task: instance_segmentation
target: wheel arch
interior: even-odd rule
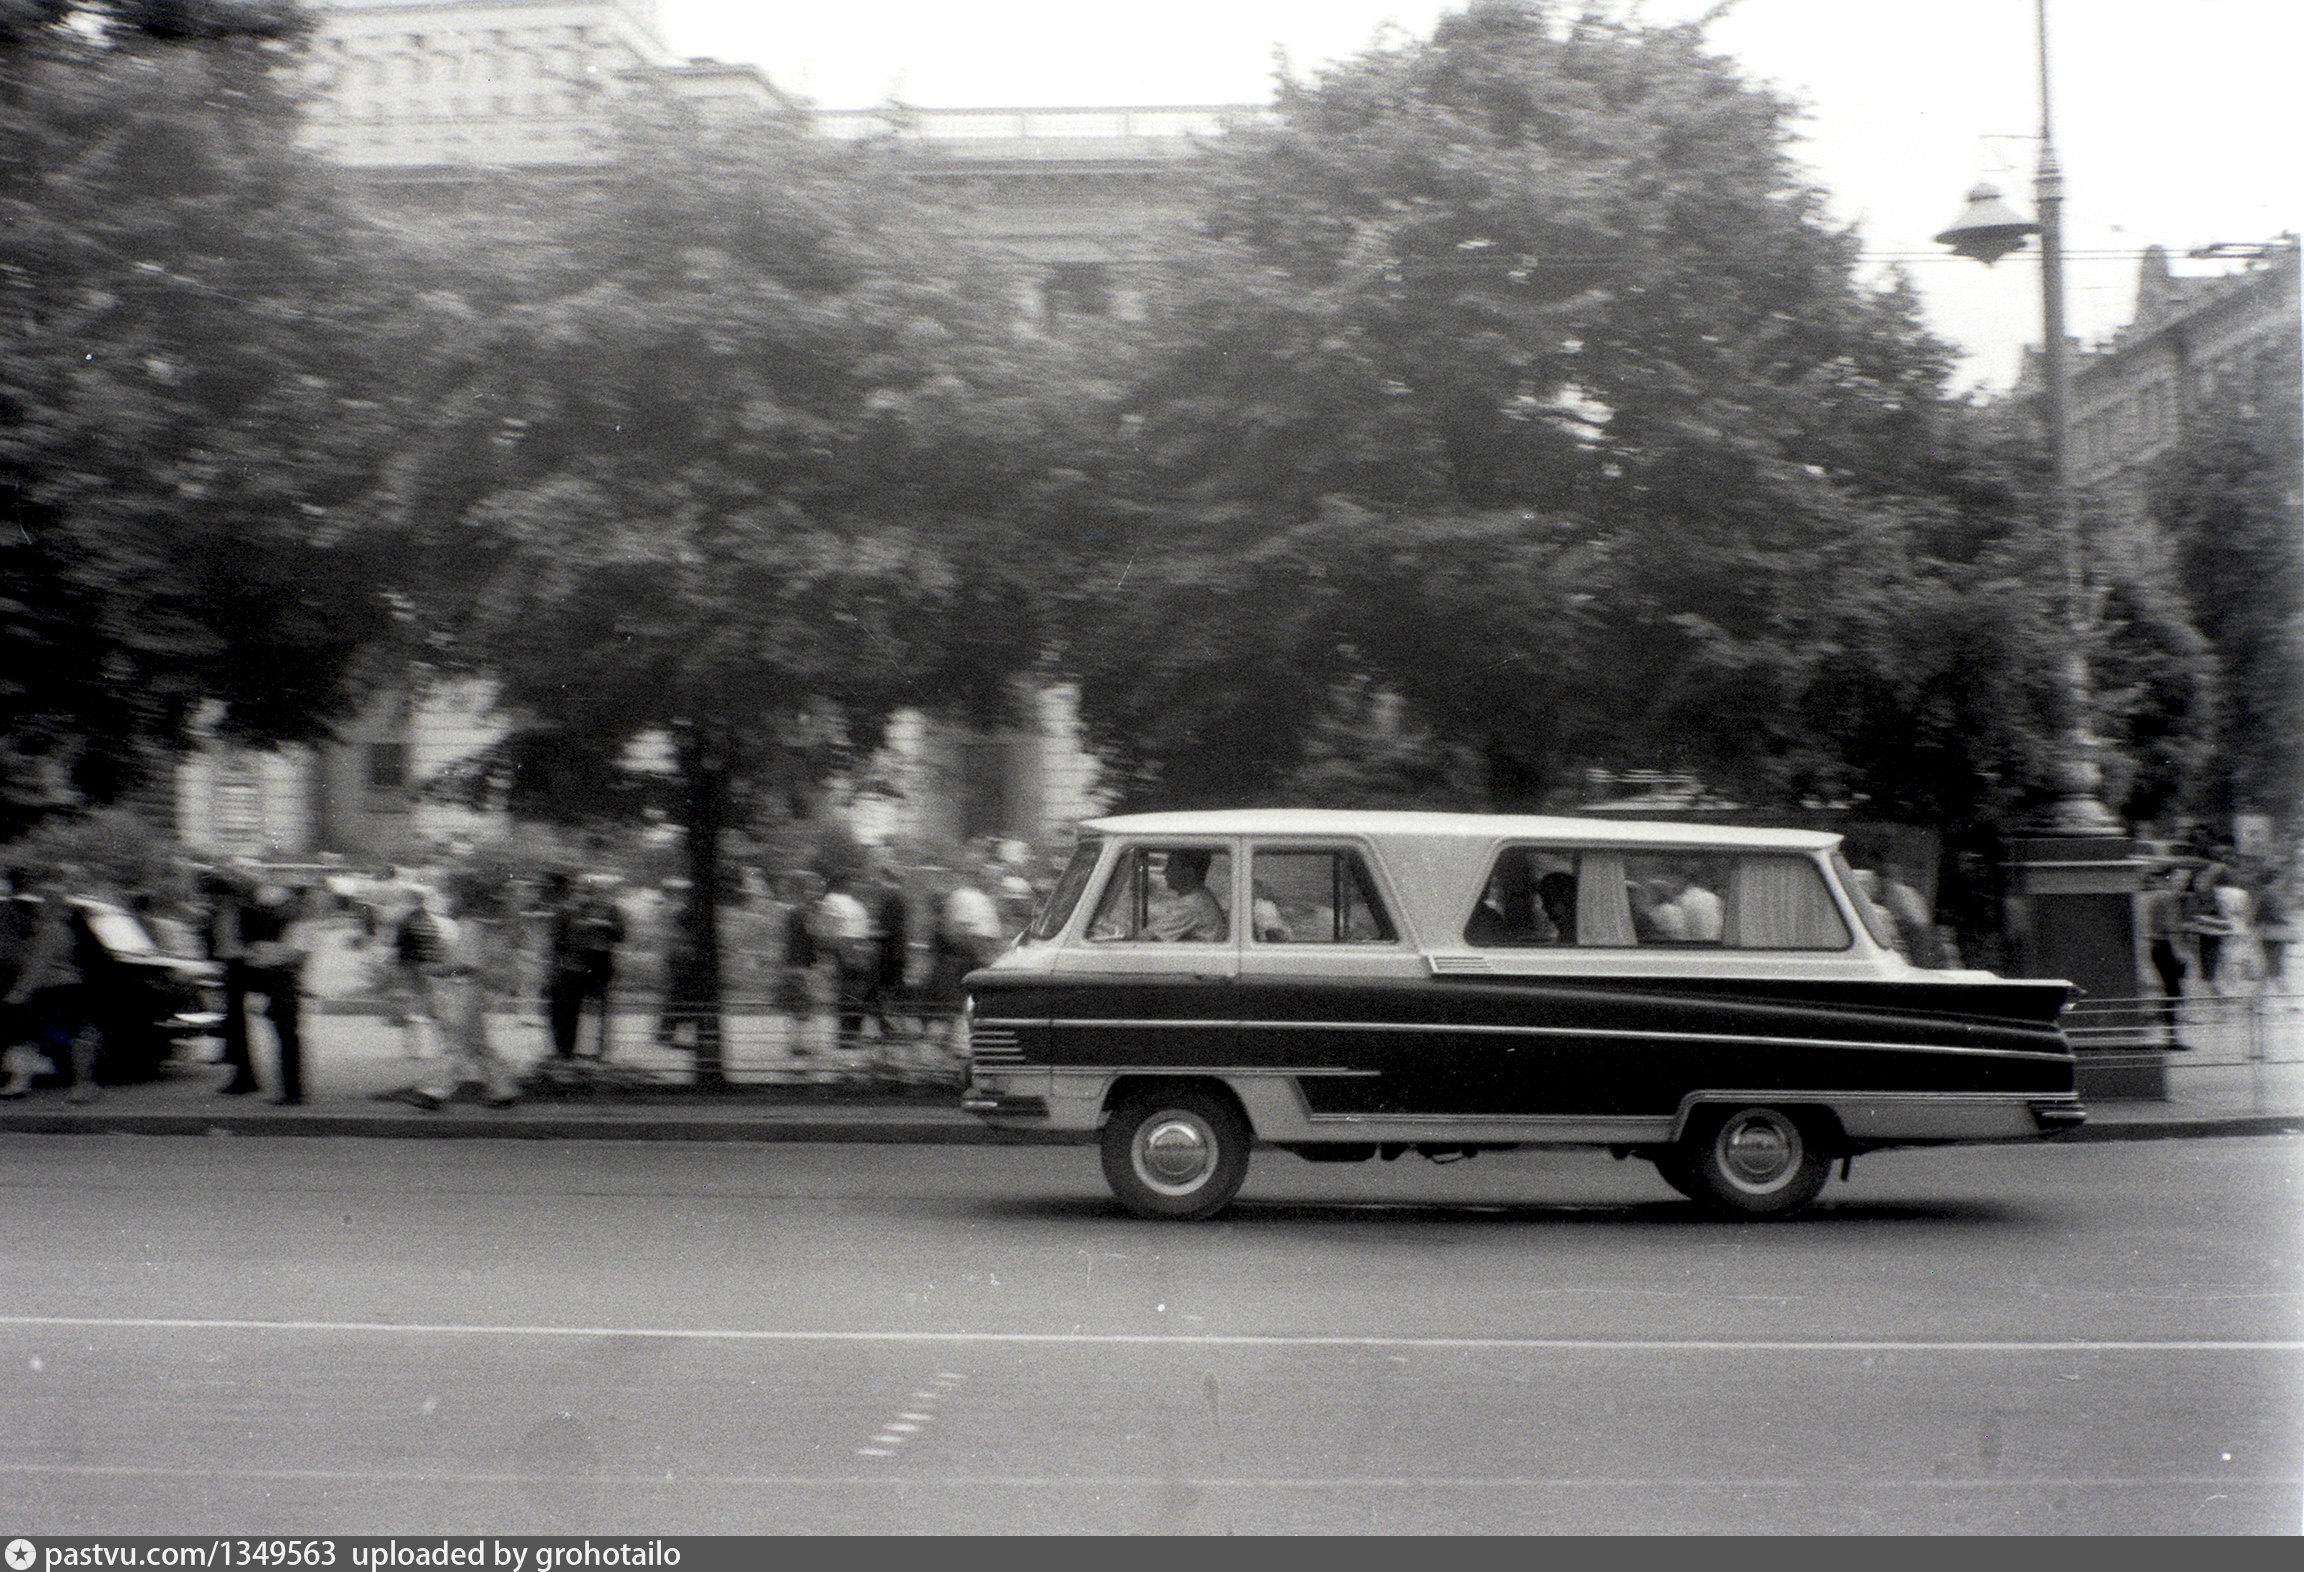
[[[1833,1100],[1812,1094],[1745,1091],[1709,1092],[1693,1092],[1681,1100],[1666,1144],[1677,1145],[1708,1118],[1723,1117],[1741,1107],[1766,1107],[1778,1109],[1797,1123],[1803,1136],[1822,1154],[1833,1159],[1855,1155],[1864,1148],[1848,1136]]]
[[[1157,1094],[1188,1087],[1205,1091],[1228,1099],[1254,1136],[1257,1125],[1246,1101],[1226,1077],[1190,1072],[1145,1072],[1131,1071],[1114,1077],[1105,1087],[1097,1120],[1099,1129],[1108,1122],[1116,1110],[1139,1094]]]

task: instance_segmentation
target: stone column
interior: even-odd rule
[[[2019,840],[2012,844],[2008,912],[2020,976],[2065,979],[2080,988],[2077,1011],[2066,1019],[2080,1063],[2079,1088],[2083,1098],[2160,1100],[2166,1096],[2165,1032],[2144,974],[2139,910],[2145,864],[2125,835],[2064,835]]]

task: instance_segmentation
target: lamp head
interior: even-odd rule
[[[1969,192],[1967,203],[1952,226],[1934,238],[1960,255],[1989,264],[2027,245],[2027,237],[2040,231],[2040,224],[2025,219],[2005,203],[1999,190],[1988,183],[1980,183]]]

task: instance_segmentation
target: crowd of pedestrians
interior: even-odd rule
[[[2274,863],[2247,867],[2228,844],[2198,841],[2160,865],[2143,899],[2141,919],[2148,959],[2173,1026],[2177,1004],[2186,998],[2213,999],[2289,991],[2288,948],[2294,934],[2294,870]]]
[[[79,867],[13,869],[0,899],[0,1098],[58,1085],[74,1103],[96,1097],[107,1040],[130,1027],[101,980],[104,951],[79,908],[93,898],[139,921],[156,951],[204,963],[211,1062],[224,1072],[217,1094],[297,1106],[307,1098],[305,1017],[316,953],[333,982],[378,1001],[417,1077],[408,1098],[431,1108],[463,1095],[502,1105],[522,1095],[524,1077],[581,1079],[616,1052],[615,1000],[660,993],[659,1036],[681,1011],[668,896],[605,872],[554,871],[523,879],[474,859],[423,869],[279,870],[243,859],[191,870],[183,901],[103,888]],[[1037,889],[1014,864],[990,853],[957,866],[878,863],[828,877],[796,869],[723,911],[723,986],[732,1011],[769,1024],[795,1056],[953,1070],[964,975],[995,956],[1030,915]],[[507,1054],[506,1025],[548,1033],[546,1054]]]
[[[434,1108],[464,1094],[502,1105],[520,1096],[526,1059],[497,1040],[508,1018],[542,1025],[550,1044],[535,1075],[581,1078],[616,1053],[614,1000],[661,991],[658,1037],[669,1039],[680,1004],[668,977],[666,899],[606,872],[553,871],[529,881],[480,864],[300,880],[247,861],[202,869],[184,906],[142,892],[101,891],[76,867],[11,870],[0,926],[0,1098],[58,1084],[75,1103],[97,1096],[99,1057],[120,1005],[97,982],[103,957],[86,922],[73,920],[75,897],[100,894],[136,916],[167,951],[204,958],[221,1018],[215,1033],[221,1095],[296,1105],[306,1098],[304,1020],[310,965],[325,923],[368,960],[367,991],[380,998],[408,1059],[420,1064],[410,1099]],[[723,911],[724,990],[735,1010],[774,1020],[790,1055],[953,1068],[965,974],[994,958],[1029,918],[1040,888],[1016,861],[991,852],[953,864],[902,865],[890,859],[827,877],[803,868],[754,885],[750,897]],[[2151,878],[2140,908],[2147,958],[2172,1013],[2181,999],[2286,992],[2294,896],[2289,869],[2238,859],[2229,846],[2201,842],[2166,860]],[[1892,915],[1886,884],[1871,898]]]

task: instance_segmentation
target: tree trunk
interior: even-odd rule
[[[667,977],[667,1009],[670,1019],[692,1023],[696,1061],[695,1083],[700,1090],[720,1091],[727,1088],[721,996],[719,913],[721,901],[721,841],[728,807],[729,743],[708,727],[686,728],[680,739],[679,752],[686,796],[685,829],[689,898],[680,920],[684,950]]]

